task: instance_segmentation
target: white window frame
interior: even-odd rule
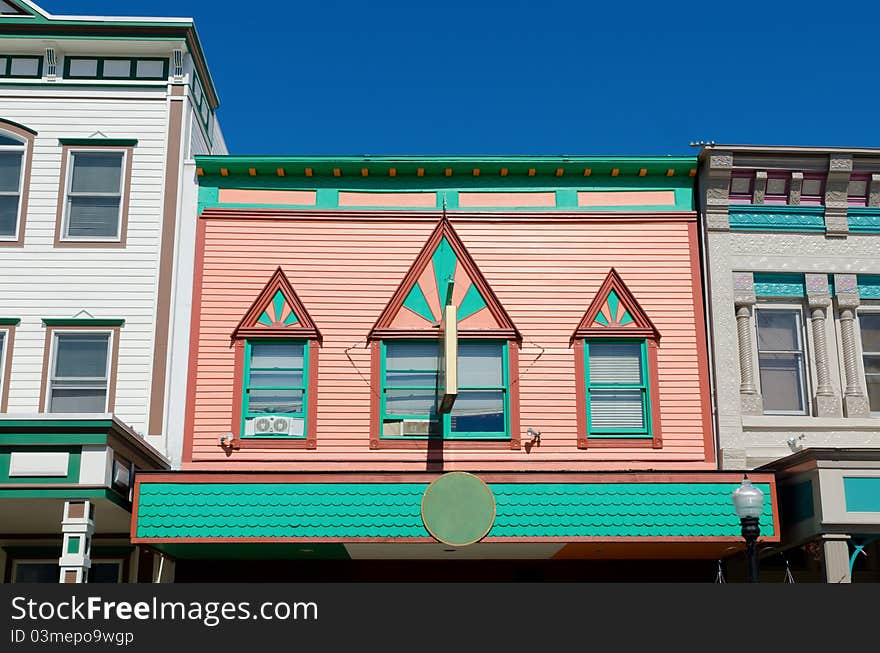
[[[0,134],[14,140],[21,141],[20,145],[0,145],[0,151],[4,152],[11,151],[19,151],[22,153],[19,174],[18,205],[15,226],[15,231],[13,235],[0,235],[0,241],[16,242],[19,238],[19,233],[21,226],[22,198],[24,191],[24,181],[25,174],[28,143],[20,136],[9,131],[0,129]],[[11,196],[10,192],[6,192],[0,191],[0,196]]]
[[[68,150],[67,165],[65,172],[65,183],[62,227],[59,240],[67,242],[121,242],[122,232],[122,224],[124,212],[124,204],[127,200],[126,196],[126,180],[128,161],[128,150],[123,148],[91,148],[85,149],[72,148]],[[87,236],[68,236],[70,205],[70,198],[73,176],[74,162],[77,154],[93,154],[107,153],[122,155],[119,178],[119,204],[117,218],[117,226],[116,235],[111,237]],[[82,195],[90,197],[115,197],[115,194],[107,193],[89,193]]]
[[[110,394],[110,383],[112,371],[112,361],[114,342],[113,343],[114,331],[104,329],[88,329],[68,330],[61,328],[52,331],[50,358],[48,369],[48,377],[46,381],[46,397],[43,409],[45,413],[51,413],[50,409],[53,393],[53,386],[55,379],[55,372],[57,360],[57,345],[59,336],[70,335],[107,335],[107,359],[104,379],[106,386],[104,407],[101,412],[106,413],[108,409]],[[65,386],[69,388],[77,386]]]
[[[856,312],[856,323],[857,327],[855,337],[858,350],[858,368],[861,387],[865,394],[867,400],[868,394],[866,372],[864,365],[864,351],[862,342],[861,325],[861,315],[865,313],[880,314],[880,302],[868,301],[863,301],[858,308]],[[880,418],[880,411],[874,411],[869,413],[872,418]]]
[[[0,327],[0,397],[2,397],[6,386],[9,380],[5,377],[6,364],[7,358],[10,354],[9,349],[9,345],[11,329],[4,327]]]
[[[803,346],[803,369],[802,390],[804,394],[804,406],[803,411],[793,411],[765,410],[762,404],[762,414],[770,416],[782,415],[799,416],[811,416],[813,412],[812,389],[816,383],[813,372],[813,364],[811,352],[812,344],[810,331],[807,327],[808,318],[804,302],[792,301],[760,301],[754,305],[752,313],[752,353],[755,366],[755,381],[763,400],[763,391],[761,379],[760,355],[758,345],[758,313],[762,310],[785,310],[798,311],[800,318],[800,333]]]

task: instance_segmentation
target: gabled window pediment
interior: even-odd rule
[[[321,336],[311,317],[297,295],[280,266],[275,272],[237,326],[232,335],[233,340],[251,337],[297,337],[307,339],[314,338],[320,340]]]

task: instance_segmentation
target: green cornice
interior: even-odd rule
[[[137,146],[138,139],[123,139],[101,138],[59,138],[59,145],[76,146],[107,146],[111,147],[116,146]]]
[[[5,326],[16,326],[21,322],[20,318],[0,318],[0,325]]]
[[[673,178],[691,177],[696,169],[697,157],[667,156],[393,156],[245,156],[196,156],[196,163],[203,176],[238,175],[247,176],[276,175],[281,168],[285,175],[306,176],[306,168],[311,169],[311,176],[347,176],[362,177],[365,169],[368,175],[388,176],[392,167],[399,176],[418,176],[421,168],[423,176],[473,176],[476,169],[479,175],[499,177],[505,169],[504,176],[526,176],[560,178],[579,178],[619,176],[668,176],[671,169]]]
[[[38,132],[31,128],[14,121],[4,118],[0,119],[0,123],[4,124],[11,125],[24,130],[34,135],[38,135]]]
[[[42,321],[45,326],[56,326],[60,327],[79,326],[93,326],[97,327],[120,326],[124,326],[125,319],[106,319],[84,318],[43,318]]]

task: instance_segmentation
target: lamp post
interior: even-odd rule
[[[758,488],[753,485],[746,475],[739,486],[732,494],[732,499],[737,514],[741,521],[742,528],[741,533],[747,544],[746,552],[747,556],[747,582],[758,582],[759,569],[756,542],[760,534],[759,518],[763,511],[764,493]]]

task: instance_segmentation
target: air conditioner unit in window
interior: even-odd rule
[[[404,419],[402,423],[402,435],[409,436],[428,436],[430,433],[430,420],[408,420]]]
[[[246,435],[269,436],[296,436],[303,435],[304,419],[284,416],[262,415],[247,420],[245,432]]]

